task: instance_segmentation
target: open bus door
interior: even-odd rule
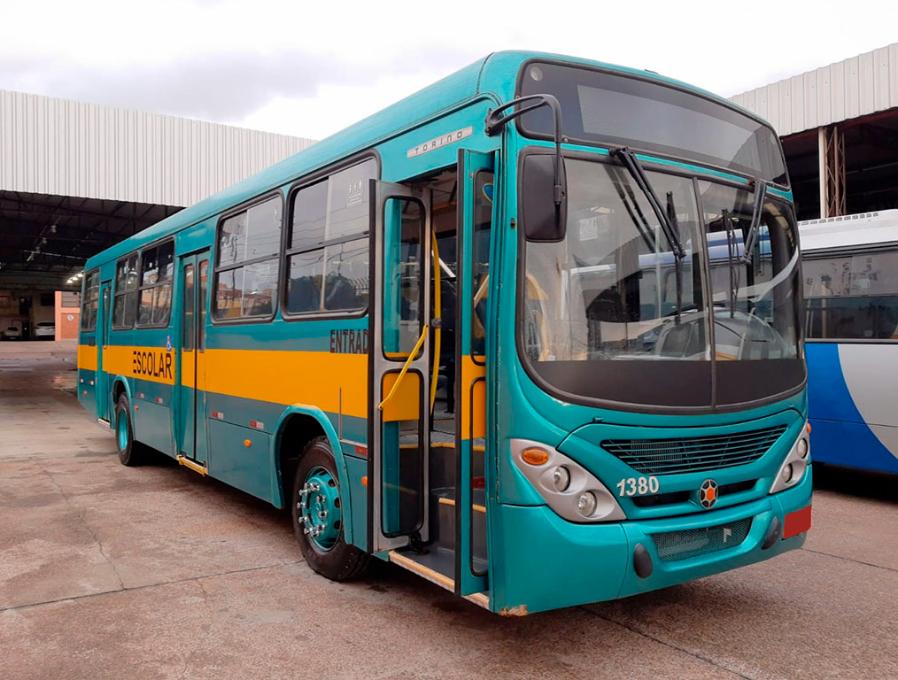
[[[431,226],[429,196],[417,194],[406,186],[371,180],[371,266],[369,340],[369,452],[368,465],[369,493],[369,545],[372,553],[421,544],[429,539],[429,500],[428,477],[429,449],[430,337]]]
[[[486,469],[486,313],[490,240],[493,209],[494,153],[459,150],[459,177],[457,299],[455,384],[458,413],[455,437],[457,473],[457,488],[455,500],[455,591],[463,596],[485,592],[487,588],[487,493],[485,481]]]

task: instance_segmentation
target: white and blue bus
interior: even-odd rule
[[[815,461],[856,469],[897,474],[898,470],[898,332],[898,209],[800,222],[805,305],[806,353],[808,367],[810,420]]]

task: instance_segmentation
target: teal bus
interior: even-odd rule
[[[515,615],[635,595],[763,560],[801,546],[810,527],[811,493],[797,229],[788,177],[778,137],[768,124],[723,98],[650,72],[557,55],[497,52],[380,112],[98,254],[85,266],[78,362],[78,397],[113,432],[122,464],[137,465],[152,450],[290,512],[301,552],[312,569],[336,581],[358,576],[374,558],[391,562],[496,613]]]

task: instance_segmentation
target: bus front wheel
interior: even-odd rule
[[[294,531],[305,560],[313,570],[335,581],[342,581],[358,577],[365,571],[369,561],[367,553],[344,541],[344,523],[343,504],[332,450],[326,437],[322,436],[311,440],[306,446],[296,467],[291,504]]]
[[[120,462],[126,466],[136,466],[144,462],[144,450],[141,444],[133,440],[133,429],[128,398],[124,393],[119,396],[115,410],[114,429],[117,452]]]

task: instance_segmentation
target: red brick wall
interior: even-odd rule
[[[73,339],[78,339],[80,316],[80,311],[79,307],[63,307],[63,291],[55,291],[55,322],[56,340]]]

